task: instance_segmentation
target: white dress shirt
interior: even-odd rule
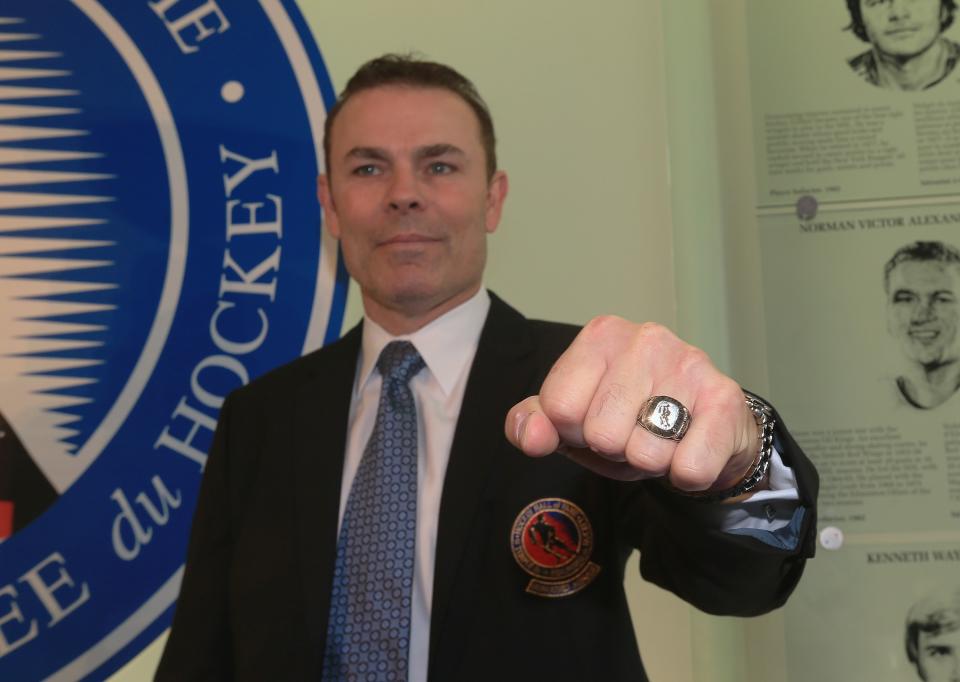
[[[365,447],[373,430],[382,382],[376,363],[383,348],[392,341],[400,339],[412,342],[426,363],[425,367],[410,382],[418,417],[418,474],[417,519],[408,675],[409,682],[426,682],[430,631],[430,620],[439,510],[443,483],[468,376],[490,305],[490,297],[483,287],[472,298],[412,334],[396,337],[368,318],[364,317],[361,356],[357,369],[351,401],[341,493],[339,518],[342,522],[348,496]],[[707,505],[715,516],[717,525],[731,532],[744,528],[772,531],[787,525],[796,506],[797,492],[792,470],[783,465],[775,451],[770,490],[757,493],[748,503],[737,505]]]

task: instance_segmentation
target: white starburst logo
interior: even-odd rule
[[[29,453],[57,491],[62,493],[79,476],[85,463],[74,462],[79,416],[74,409],[90,401],[81,388],[97,382],[96,367],[107,360],[96,350],[102,347],[109,326],[90,318],[116,307],[112,303],[97,302],[92,294],[117,287],[111,272],[113,242],[92,236],[90,229],[107,221],[89,206],[113,201],[108,189],[112,175],[75,170],[83,161],[103,156],[83,141],[88,131],[69,124],[82,111],[70,105],[70,99],[80,93],[70,87],[70,70],[56,67],[64,55],[58,52],[3,48],[5,42],[25,45],[41,36],[19,31],[20,18],[0,18],[0,410],[15,430]]]

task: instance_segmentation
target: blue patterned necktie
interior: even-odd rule
[[[414,399],[408,383],[424,366],[424,361],[410,341],[393,341],[383,349],[377,363],[383,381],[374,428],[363,454],[347,502],[338,542],[322,678],[323,682],[363,680],[406,682],[407,675],[416,524],[417,466],[417,417]]]

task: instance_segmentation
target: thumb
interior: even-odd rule
[[[559,435],[553,424],[545,415],[541,409],[538,396],[531,396],[517,404],[509,411],[505,423],[505,436],[516,447],[529,456],[538,457],[549,455],[556,451],[559,446]]]

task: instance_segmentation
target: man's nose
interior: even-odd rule
[[[910,0],[890,0],[888,8],[888,12],[891,17],[896,17],[900,18],[909,15],[909,8]]]
[[[394,211],[406,212],[411,210],[415,210],[422,207],[423,201],[418,181],[415,172],[409,169],[398,169],[393,174],[392,181],[388,190],[388,207]]]
[[[918,303],[914,308],[911,320],[914,323],[922,323],[932,321],[936,316],[934,310],[934,305],[931,301],[924,303]]]

